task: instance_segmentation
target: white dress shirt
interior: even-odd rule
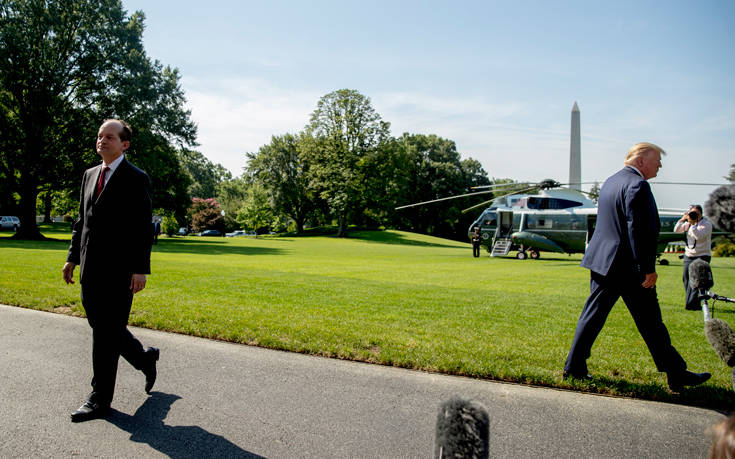
[[[686,257],[698,257],[706,255],[711,255],[711,235],[713,226],[709,220],[704,217],[694,225],[691,224],[687,221],[678,221],[674,228],[674,232],[680,233],[687,232],[687,238],[685,252]]]

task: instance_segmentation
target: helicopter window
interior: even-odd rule
[[[575,201],[566,199],[554,198],[548,198],[546,204],[548,209],[563,209],[581,206],[584,205],[580,202]]]
[[[527,206],[527,199],[529,198],[510,198],[510,206],[513,207],[519,207],[523,208]]]
[[[482,220],[483,220],[485,225],[489,225],[492,226],[497,225],[497,214],[494,212],[488,212],[484,214],[483,213]]]

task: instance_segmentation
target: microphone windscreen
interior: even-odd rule
[[[472,458],[483,459],[489,457],[489,418],[486,408],[478,402],[464,399],[459,397],[452,397],[440,405],[436,426],[436,432],[434,454],[435,459],[452,458]]]
[[[735,366],[735,332],[728,323],[721,319],[712,319],[705,322],[704,332],[707,339],[721,359],[729,366]]]
[[[713,278],[710,264],[701,259],[696,259],[691,262],[688,268],[689,278],[689,287],[696,290],[707,290],[713,287]]]
[[[715,228],[721,230],[729,232],[735,232],[735,185],[724,185],[716,189],[710,194],[710,198],[705,204],[705,213],[712,222]]]

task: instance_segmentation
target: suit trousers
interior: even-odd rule
[[[658,371],[676,373],[686,370],[686,363],[673,346],[667,328],[663,322],[655,288],[644,288],[641,284],[643,279],[618,270],[618,275],[609,273],[606,277],[591,271],[590,293],[577,324],[575,336],[565,364],[565,371],[577,375],[587,375],[586,361],[590,356],[592,345],[602,329],[609,314],[616,301],[622,297],[636,325],[650,352]]]
[[[86,313],[88,321],[93,333],[93,343],[92,358],[93,366],[92,393],[89,399],[95,402],[109,405],[113,397],[119,357],[121,356],[137,369],[142,370],[146,361],[142,344],[137,340],[127,328],[127,324],[133,298],[129,281],[110,285],[109,281],[103,282],[90,282],[82,283],[82,303]]]
[[[705,255],[704,256],[692,257],[684,256],[683,261],[683,282],[686,294],[685,301],[685,306],[687,309],[700,310],[701,306],[699,296],[695,290],[690,288],[689,283],[689,266],[694,260],[701,259],[707,262],[711,262],[711,256]]]

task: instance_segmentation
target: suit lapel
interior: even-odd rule
[[[100,195],[97,199],[96,204],[103,200],[104,197],[114,191],[118,183],[121,179],[120,178],[124,173],[125,170],[128,165],[127,160],[124,158],[112,174],[103,189]],[[96,177],[99,178],[99,172]],[[100,173],[101,171],[101,165],[100,167]],[[96,187],[96,181],[95,183],[95,189]]]
[[[99,197],[95,198],[96,188],[102,168],[102,166],[98,164],[89,175],[89,179],[86,185],[85,193],[90,203],[96,204],[96,199],[99,199]]]

